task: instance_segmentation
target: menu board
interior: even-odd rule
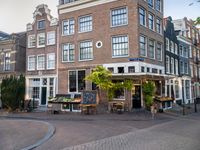
[[[82,94],[82,104],[96,104],[97,103],[96,96],[97,98],[97,94],[96,91],[83,91]]]

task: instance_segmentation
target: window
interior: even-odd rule
[[[174,58],[171,58],[171,74],[174,74]]]
[[[162,61],[162,44],[161,43],[157,43],[157,60]]]
[[[139,8],[139,15],[140,25],[146,26],[146,12],[143,8]]]
[[[185,74],[188,74],[188,63],[184,63],[184,70]]]
[[[179,98],[179,81],[177,79],[175,82],[175,98]]]
[[[193,65],[190,65],[191,77],[194,77],[193,70]]]
[[[154,30],[154,16],[151,14],[149,14],[148,17],[148,21],[149,29]]]
[[[143,65],[141,68],[141,72],[145,72],[145,67]]]
[[[67,20],[64,20],[62,23],[62,34],[65,35],[70,35],[74,34],[75,24],[75,22],[73,18]]]
[[[10,54],[11,56],[10,52],[6,52],[4,55],[4,71],[9,71],[11,69],[10,66]]]
[[[153,0],[148,0],[148,5],[151,7],[153,7]]]
[[[156,32],[161,34],[161,30],[162,32],[161,27],[162,27],[161,24],[161,19],[158,19],[157,17],[156,22]]]
[[[89,60],[93,59],[93,50],[92,41],[82,41],[84,42],[80,42],[80,54],[79,57],[80,55],[80,60]]]
[[[178,47],[176,43],[174,43],[175,54],[178,55]]]
[[[54,45],[55,43],[55,31],[50,31],[52,32],[48,32],[47,35],[47,45]]]
[[[35,56],[28,56],[28,71],[35,70]]]
[[[128,56],[128,36],[126,35],[122,36],[118,36],[112,37],[112,56],[115,57],[119,57]]]
[[[118,67],[118,73],[124,73],[124,67]]]
[[[112,73],[114,73],[114,68],[112,67],[108,67],[108,70]]]
[[[85,89],[85,79],[84,81],[85,75],[85,70],[77,70],[75,71],[69,71],[69,92],[80,92]]]
[[[169,39],[167,38],[165,39],[166,45],[166,50],[170,51],[169,50]]]
[[[28,38],[28,48],[31,48],[36,46],[36,42],[35,35],[29,35]]]
[[[37,47],[44,47],[45,45],[45,33],[41,33],[37,35]]]
[[[135,73],[135,66],[129,66],[128,69],[128,73]]]
[[[45,55],[38,55],[37,58],[37,70],[44,70],[45,68]]]
[[[184,72],[184,66],[182,60],[180,63],[180,73],[183,74]]]
[[[49,81],[49,97],[54,97],[54,78],[50,78]]]
[[[79,20],[79,32],[85,32],[92,31],[92,16],[82,16],[84,17],[80,17]]]
[[[156,7],[155,5],[157,11],[161,11],[161,0],[156,0],[155,3]]]
[[[149,57],[153,59],[155,59],[155,41],[150,39],[149,42]]]
[[[169,56],[166,56],[166,73],[167,73],[171,72],[169,70],[170,67],[168,66],[170,65],[169,62]]]
[[[75,48],[74,44],[68,43],[66,44],[64,44],[62,48],[63,49],[62,52],[62,61],[65,62],[73,62],[75,57]]]
[[[113,97],[114,99],[125,100],[125,92],[124,88],[119,88],[121,89],[114,90],[114,96]],[[119,84],[125,82],[121,80],[116,80],[118,81],[114,80],[113,83],[118,83]]]
[[[147,50],[146,41],[146,37],[141,35],[140,36],[140,55],[142,56],[146,56],[147,51],[146,48]]]
[[[126,7],[122,8],[115,9],[111,11],[112,21],[112,26],[114,27],[115,26],[119,26],[128,24],[128,20],[127,9]]]
[[[191,81],[187,80],[185,82],[185,86],[186,90],[185,88],[186,92],[186,99],[190,99],[190,82]]]
[[[179,52],[180,56],[183,56],[183,46],[181,44],[179,47]]]
[[[173,54],[174,52],[174,45],[173,41],[170,41],[170,50]]]
[[[48,54],[47,57],[47,69],[55,69],[55,53],[50,53],[52,54]]]
[[[38,30],[43,29],[45,29],[45,20],[42,20],[38,21],[38,25],[37,23],[38,27],[37,25]]]
[[[178,72],[179,65],[178,67],[178,61],[179,60],[175,59],[175,71],[176,75],[180,74]]]
[[[34,98],[39,99],[40,97],[40,86],[39,88],[40,84],[40,79],[35,78],[33,79],[29,79],[29,86],[30,84],[29,89],[29,93],[30,97],[28,98]]]
[[[183,56],[187,58],[188,56],[188,52],[186,47],[183,47]]]

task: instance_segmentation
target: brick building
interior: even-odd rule
[[[21,74],[25,74],[25,70],[26,46],[26,34],[25,32],[9,34],[0,31],[0,82],[4,77],[8,76],[13,75],[19,76]]]
[[[26,99],[33,99],[33,98],[39,102],[39,105],[47,105],[47,98],[55,96],[57,88],[57,46],[58,20],[52,17],[49,9],[47,5],[42,4],[38,6],[33,14],[33,23],[27,24],[27,38],[26,61]]]
[[[146,1],[142,0],[67,0],[60,0],[58,8],[59,18],[59,44],[58,79],[58,93],[61,94],[81,92],[83,89],[92,90],[93,88],[92,84],[83,80],[92,70],[95,66],[100,65],[104,66],[113,73],[113,82],[122,82],[126,79],[130,79],[133,81],[134,85],[131,91],[121,90],[115,93],[114,100],[120,102],[124,102],[128,110],[135,108],[139,108],[144,106],[143,102],[142,87],[143,83],[149,80],[154,80],[157,87],[156,94],[161,96],[163,94],[165,75],[163,49],[163,27],[162,23],[163,13],[163,0],[157,0]]]

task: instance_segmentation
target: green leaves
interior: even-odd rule
[[[194,22],[195,25],[200,25],[200,17],[197,17],[197,18]]]
[[[153,101],[153,97],[155,90],[155,86],[154,82],[150,81],[149,81],[145,83],[144,83],[142,87],[143,89],[143,93],[145,97],[144,100],[145,98],[145,103],[147,107],[148,105],[148,107],[152,105]]]

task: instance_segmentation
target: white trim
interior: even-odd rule
[[[29,49],[30,48],[36,47],[36,38],[35,34],[30,34],[32,35],[28,35],[28,45],[27,43]],[[30,38],[33,37],[35,38],[35,46],[31,46],[30,43]]]
[[[82,15],[78,17],[78,33],[84,33],[93,31],[93,18],[92,14],[85,14],[87,15]],[[80,31],[80,19],[85,17],[91,17],[91,19],[92,25],[90,26],[92,26],[90,30],[84,31]]]
[[[62,57],[61,55],[62,59],[61,59],[62,63],[67,63],[65,62],[73,63],[75,60],[75,44],[69,43],[64,43],[66,44],[62,44]],[[69,60],[69,48],[68,49],[68,57],[66,61],[64,59],[63,61],[63,57],[64,53],[63,55],[64,45],[68,45],[68,48],[69,46],[69,45],[73,45],[74,47],[74,60],[72,61]]]
[[[47,70],[50,70],[55,69],[56,62],[55,53],[48,53],[47,55],[47,59],[46,64],[47,62],[46,66]],[[50,67],[49,69],[48,65],[49,61],[49,57],[50,55],[54,55],[54,67]]]
[[[27,70],[30,71],[34,71],[36,67],[36,59],[35,55],[29,55],[28,58],[28,64],[27,62],[28,66],[27,64]],[[35,58],[35,62],[34,69],[29,69],[29,61],[30,57],[34,57]]]
[[[54,31],[51,31],[47,32],[46,44],[48,45],[55,45],[56,43],[56,32]],[[51,43],[49,44],[49,39],[48,39],[50,34],[54,34],[54,43]]]
[[[110,27],[112,28],[124,26],[128,25],[128,21],[129,19],[128,14],[129,16],[128,10],[128,6],[120,6],[122,7],[118,7],[110,9]],[[112,23],[112,11],[115,10],[119,9],[123,9],[124,7],[126,10],[127,19],[127,23],[126,24],[118,25],[113,26]]]
[[[46,42],[46,38],[45,33],[41,33],[37,34],[37,48],[40,48],[45,47]],[[44,43],[45,41],[44,45],[39,45],[39,36],[42,36],[40,35],[44,35]]]
[[[45,69],[45,65],[44,67],[44,68],[38,68],[38,57],[43,56],[44,56],[44,66],[46,63],[45,64],[46,59],[45,58],[45,54],[39,54],[41,55],[37,55],[37,70],[45,70]]]

